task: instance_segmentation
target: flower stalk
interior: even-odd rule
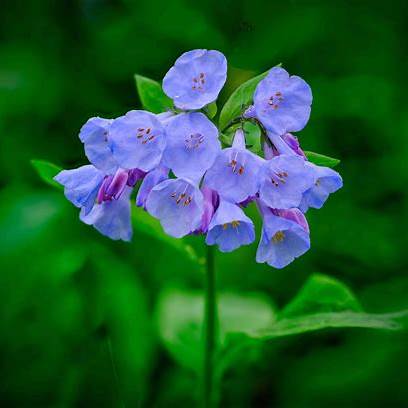
[[[214,246],[207,246],[206,269],[205,311],[204,332],[205,337],[204,350],[203,379],[203,407],[208,408],[214,406],[215,397],[214,396],[214,358],[216,346],[217,326],[218,319],[217,312],[216,283],[214,260]]]

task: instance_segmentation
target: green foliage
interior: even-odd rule
[[[258,84],[268,73],[268,71],[250,79],[242,84],[231,94],[229,98],[224,105],[220,113],[219,123],[219,127],[222,131],[230,122],[241,114],[246,107],[249,106],[252,100],[255,89]]]
[[[154,113],[160,113],[172,108],[173,104],[171,99],[166,96],[163,91],[161,84],[149,78],[136,74],[135,78],[137,90],[143,107],[143,109],[150,111]]]
[[[53,179],[62,169],[54,164],[43,160],[31,160],[31,163],[34,168],[43,181],[52,186],[63,190],[63,187]]]
[[[212,102],[204,108],[207,114],[210,119],[213,119],[217,113],[217,109],[218,110],[216,102]]]
[[[246,144],[248,149],[254,153],[260,153],[262,149],[261,140],[261,130],[258,125],[250,122],[245,122],[243,128],[244,128]]]
[[[323,166],[330,167],[332,168],[336,166],[340,163],[339,159],[332,158],[318,153],[308,151],[304,151],[305,154],[308,160],[313,163],[317,165]]]

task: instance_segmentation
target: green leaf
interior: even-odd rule
[[[203,109],[206,111],[207,115],[210,119],[214,118],[217,113],[217,109],[218,110],[216,102],[212,102]]]
[[[250,122],[245,122],[244,127],[246,144],[249,150],[253,152],[254,153],[259,153],[261,150],[261,130],[258,125]]]
[[[203,327],[204,301],[203,293],[197,292],[187,292],[176,289],[167,289],[160,294],[157,310],[157,321],[160,337],[171,355],[183,366],[199,371],[202,363],[203,337],[202,331]],[[242,295],[230,293],[218,294],[219,331],[218,348],[226,347],[227,343],[227,336],[236,333],[250,333],[273,323],[275,316],[273,306],[262,294],[256,293]]]
[[[220,114],[219,123],[219,127],[222,131],[229,123],[231,121],[237,117],[242,113],[243,109],[247,107],[252,101],[255,89],[258,84],[268,73],[267,71],[247,81],[242,84],[232,93],[227,101],[223,107]]]
[[[135,230],[143,233],[157,239],[165,244],[170,246],[176,250],[191,261],[198,264],[203,265],[205,261],[203,258],[199,258],[193,247],[186,243],[184,239],[178,239],[171,237],[164,232],[159,221],[151,216],[141,208],[135,207],[132,211],[133,226]]]
[[[321,274],[313,274],[307,281],[290,303],[280,312],[279,317],[289,317],[314,313],[319,312],[356,311],[362,311],[362,307],[351,291],[346,285],[334,278]]]
[[[136,74],[135,77],[136,85],[143,108],[154,113],[160,113],[172,108],[173,104],[172,100],[166,96],[161,87],[160,83],[149,78]]]
[[[309,161],[317,165],[324,166],[332,168],[336,166],[340,163],[339,159],[332,158],[321,154],[309,151],[305,151],[304,153]]]
[[[42,160],[31,160],[31,163],[43,181],[50,185],[59,189],[63,190],[63,186],[58,183],[52,179],[63,169],[58,166],[49,162]]]
[[[364,312],[356,298],[347,286],[335,279],[321,274],[311,276],[292,301],[279,313],[278,318],[272,325],[250,334],[251,337],[264,340],[279,337],[303,333],[328,328],[352,327],[394,330],[400,329],[404,326],[398,320],[408,315],[408,311],[384,314],[372,314]]]

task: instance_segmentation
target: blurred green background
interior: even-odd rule
[[[0,405],[13,407],[106,406],[187,407],[196,405],[197,379],[192,371],[179,365],[158,332],[159,301],[170,287],[185,294],[203,287],[202,265],[184,252],[184,243],[170,244],[136,228],[132,244],[112,242],[78,221],[78,212],[60,193],[42,182],[29,163],[38,157],[70,169],[86,162],[77,131],[90,116],[115,117],[140,106],[132,76],[136,73],[160,80],[181,52],[196,48],[219,49],[229,61],[229,80],[221,97],[223,101],[238,84],[280,62],[293,74],[301,75],[313,88],[314,100],[310,123],[298,136],[304,148],[342,159],[338,169],[344,178],[344,188],[330,198],[322,210],[307,213],[312,233],[312,250],[282,271],[254,263],[256,244],[216,258],[218,287],[242,296],[256,291],[280,308],[288,302],[312,273],[324,273],[346,282],[369,312],[385,312],[408,308],[407,243],[407,142],[408,123],[407,76],[407,1],[231,1],[33,0],[2,0],[0,23],[0,354]],[[255,345],[225,372],[221,402],[224,407],[389,407],[408,407],[407,332],[386,332],[358,329],[324,331]],[[200,237],[187,240],[201,258],[204,253]]]

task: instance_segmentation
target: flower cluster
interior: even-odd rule
[[[166,233],[177,238],[192,234],[205,234],[207,245],[217,245],[222,252],[232,251],[255,240],[255,229],[252,221],[242,210],[250,202],[255,202],[263,220],[262,232],[256,256],[257,262],[264,262],[281,269],[310,248],[309,228],[304,214],[310,207],[321,208],[328,196],[342,186],[341,176],[332,169],[315,165],[307,160],[296,137],[291,133],[302,130],[309,118],[312,100],[311,89],[303,79],[288,74],[283,68],[274,67],[258,85],[253,96],[253,104],[247,108],[240,119],[242,124],[246,120],[256,122],[263,131],[263,158],[246,148],[245,133],[241,125],[236,127],[231,147],[222,148],[219,138],[219,130],[206,114],[206,106],[216,100],[227,78],[227,61],[222,53],[212,50],[193,50],[180,56],[165,76],[163,82],[164,93],[173,100],[175,108],[159,115],[141,110],[133,110],[115,119],[90,118],[82,128],[79,135],[90,163],[77,169],[61,171],[54,179],[65,187],[65,196],[80,209],[80,219],[112,239],[130,240],[132,235],[130,198],[132,191],[138,186],[136,204],[158,219]]]

